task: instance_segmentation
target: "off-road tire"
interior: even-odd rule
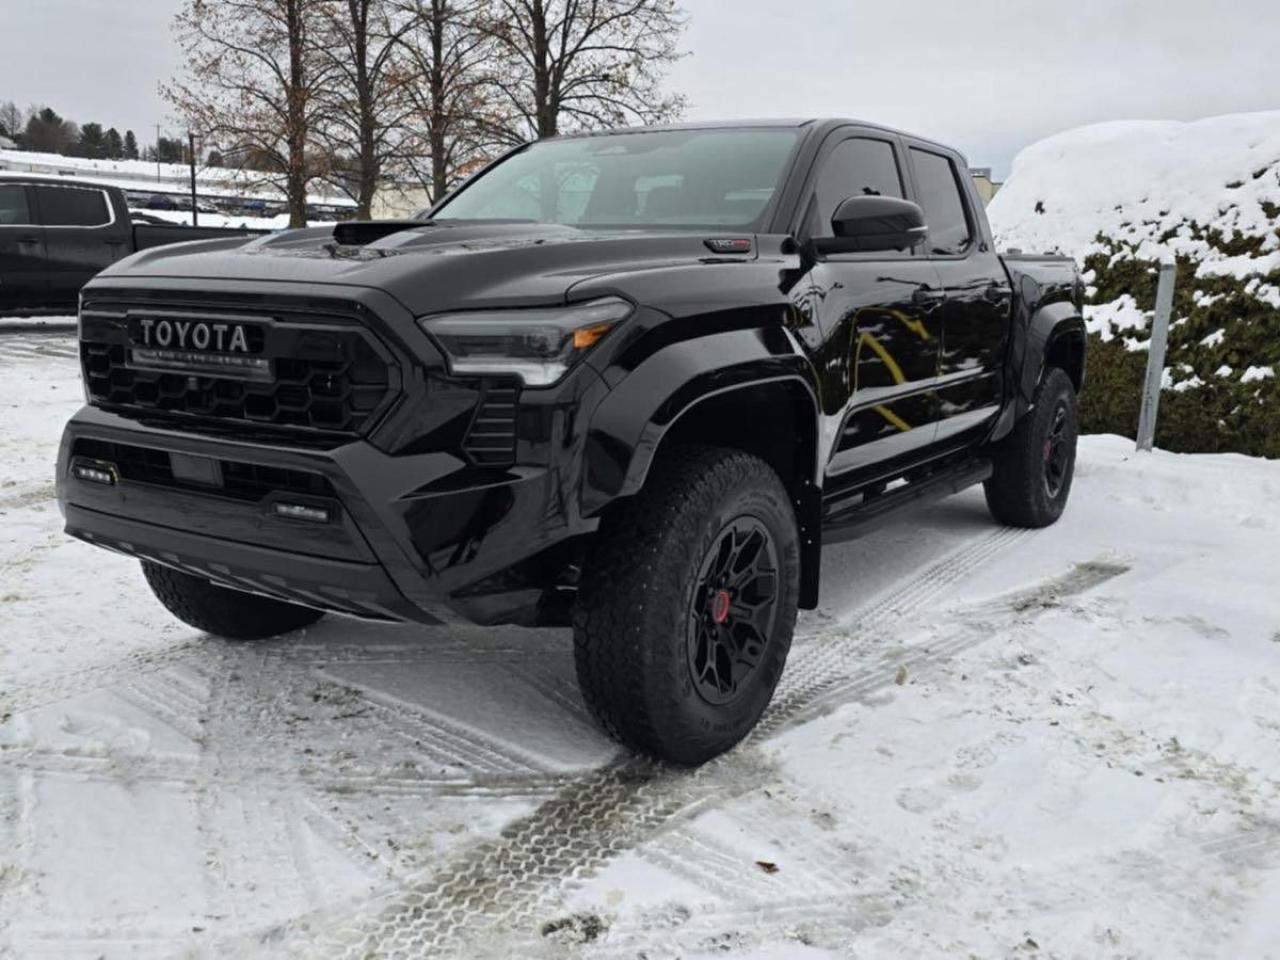
[[[1072,484],[1079,427],[1078,401],[1072,381],[1061,368],[1049,368],[1037,389],[1032,409],[1023,416],[1010,435],[992,448],[994,472],[984,485],[987,504],[993,517],[999,522],[1016,527],[1039,528],[1055,523],[1065,508]],[[1059,449],[1060,444],[1062,459],[1057,484],[1049,480],[1050,455]]]
[[[581,579],[573,617],[576,670],[583,697],[602,727],[615,739],[637,751],[677,765],[698,765],[732,747],[752,729],[765,709],[780,678],[793,635],[797,609],[800,560],[799,538],[793,505],[780,479],[765,461],[737,450],[685,445],[665,452],[653,466],[642,492],[616,505],[603,519]],[[690,630],[697,630],[695,602],[704,593],[702,576],[727,530],[740,522],[768,535],[777,569],[771,626],[755,665],[725,703],[710,703],[695,682]]]
[[[289,632],[312,624],[324,615],[323,611],[228,588],[160,564],[143,560],[142,565],[143,573],[153,593],[172,615],[192,627],[223,638],[241,640],[261,639]]]

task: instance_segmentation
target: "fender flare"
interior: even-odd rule
[[[584,517],[597,514],[616,498],[634,494],[642,488],[662,440],[685,414],[705,401],[734,391],[778,384],[788,385],[807,398],[810,409],[812,461],[802,477],[782,477],[793,498],[801,546],[801,607],[816,606],[820,571],[822,490],[822,415],[815,372],[785,327],[737,329],[673,343],[654,353],[625,377],[595,409],[587,434],[584,475],[581,490],[581,512]]]
[[[812,405],[815,432],[820,419],[814,371],[783,327],[738,329],[671,343],[659,350],[620,380],[594,411],[586,436],[586,470],[582,498],[583,516],[595,514],[616,497],[632,495],[642,487],[661,440],[681,416],[701,401],[734,390],[778,382],[798,382]],[[821,479],[816,456],[809,482]]]
[[[1009,357],[1010,374],[1008,382],[1012,385],[1010,400],[992,435],[992,440],[998,440],[1010,432],[1015,424],[1031,407],[1036,389],[1044,375],[1048,358],[1053,351],[1055,342],[1063,337],[1078,336],[1083,341],[1086,336],[1086,328],[1080,312],[1072,302],[1057,301],[1040,307],[1034,311],[1026,322],[1015,324]],[[1083,352],[1078,386],[1084,386]]]

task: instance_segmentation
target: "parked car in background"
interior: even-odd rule
[[[159,210],[174,210],[189,209],[189,204],[183,205],[173,196],[162,194],[153,194],[147,198],[143,205],[146,209]]]
[[[74,311],[81,287],[100,270],[137,250],[198,239],[246,237],[259,232],[240,228],[190,227],[149,216],[144,223],[128,207],[124,193],[115,187],[61,178],[0,174],[0,316],[57,311]]]

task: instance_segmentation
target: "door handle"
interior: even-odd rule
[[[985,300],[992,303],[1001,303],[1009,297],[1011,291],[999,284],[995,283],[991,283],[985,289],[983,295]]]
[[[17,242],[21,245],[38,245],[40,242],[40,238],[29,236],[19,238]]]
[[[937,302],[944,299],[944,292],[940,289],[931,287],[927,285],[919,285],[914,290],[911,298],[913,303],[919,305],[923,305]]]

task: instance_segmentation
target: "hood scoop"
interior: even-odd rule
[[[353,221],[340,222],[333,227],[333,236],[336,243],[342,246],[363,246],[377,241],[387,236],[406,230],[434,226],[431,220],[407,219],[409,220]]]

